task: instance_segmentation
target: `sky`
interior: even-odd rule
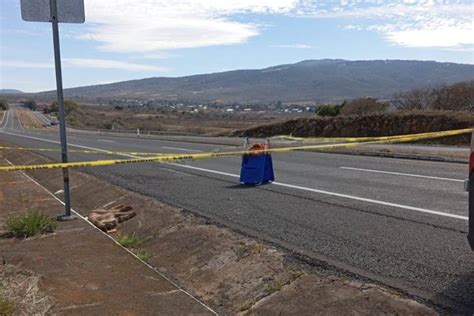
[[[426,60],[474,64],[474,0],[342,0],[326,1],[304,0],[85,0],[85,24],[60,24],[60,35],[64,88],[154,77],[172,77],[229,70],[262,68],[310,59],[338,58],[352,60],[393,59]],[[0,89],[18,89],[28,92],[55,90],[55,78],[51,24],[46,22],[26,22],[21,19],[20,0],[0,0]]]

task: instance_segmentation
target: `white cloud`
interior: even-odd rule
[[[279,44],[275,45],[270,45],[270,47],[277,48],[288,48],[303,49],[307,49],[312,48],[312,46],[305,44]]]
[[[260,34],[267,26],[257,22],[255,15],[285,15],[295,17],[310,17],[342,20],[344,30],[371,31],[379,33],[392,44],[409,47],[433,47],[450,48],[471,47],[474,39],[469,33],[474,33],[473,21],[474,7],[472,0],[335,0],[328,1],[310,0],[141,0],[86,0],[86,25],[77,38],[99,42],[99,49],[104,51],[128,53],[139,53],[150,56],[168,50],[243,43]],[[251,16],[252,20],[247,19],[246,15]]]
[[[474,3],[470,1],[454,1],[446,0],[442,1],[416,0],[401,0],[373,1],[350,1],[345,5],[341,5],[325,8],[310,6],[308,10],[300,15],[307,15],[319,18],[338,18],[349,22],[343,29],[350,30],[362,30],[375,31],[381,33],[385,39],[393,44],[408,47],[417,47],[460,48],[472,47],[474,43],[474,24],[473,20],[474,10]]]
[[[463,48],[465,45],[474,44],[474,35],[473,30],[451,27],[441,27],[436,29],[431,29],[427,28],[423,29],[415,29],[399,31],[391,31],[386,33],[386,38],[391,42],[402,46],[411,47],[430,47],[453,48]]]
[[[170,70],[168,68],[151,65],[131,63],[115,60],[99,59],[71,58],[63,58],[62,63],[63,67],[90,68],[112,69],[139,72],[165,72]],[[0,63],[0,68],[54,68],[54,64],[52,60],[50,63],[45,62],[13,61],[2,60]]]
[[[259,24],[232,20],[230,15],[251,13],[266,14],[288,13],[295,8],[300,0],[156,0],[131,1],[127,0],[86,0],[86,19],[90,26],[88,32],[78,37],[84,39],[98,41],[102,50],[117,52],[152,52],[162,50],[242,43],[250,38],[259,34]]]
[[[158,52],[154,53],[148,53],[139,55],[135,55],[130,58],[137,59],[146,59],[157,60],[175,58],[179,56],[180,55],[174,54],[172,54],[168,52]]]
[[[115,60],[99,59],[72,58],[71,58],[64,58],[63,61],[65,67],[71,66],[69,67],[93,68],[110,69],[130,71],[145,72],[164,72],[169,71],[167,68],[151,65],[140,64],[124,62]]]
[[[1,60],[0,63],[0,68],[54,68],[54,64],[53,62],[49,63],[35,62],[22,61],[18,61],[12,60],[14,61]]]

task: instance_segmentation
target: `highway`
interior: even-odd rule
[[[172,204],[208,218],[212,221],[280,246],[306,258],[316,272],[332,271],[341,274],[354,275],[393,287],[426,300],[452,307],[456,311],[474,311],[474,254],[467,244],[467,194],[463,189],[463,181],[467,176],[467,165],[461,164],[304,152],[273,155],[276,183],[257,187],[246,187],[239,185],[240,157],[219,158],[162,164],[156,163],[131,164],[87,169],[82,170],[113,183]],[[172,153],[188,153],[236,149],[220,145],[71,133],[68,138],[70,149],[87,149],[121,151],[142,151]],[[19,146],[43,148],[59,148],[59,137],[56,132],[23,129],[13,108],[6,115],[0,126],[0,141]],[[70,153],[71,161],[111,158],[104,154],[91,155]],[[59,152],[42,153],[59,162]],[[131,155],[113,157],[125,158]]]

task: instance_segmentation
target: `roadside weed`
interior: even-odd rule
[[[17,198],[19,202],[23,205],[29,204],[30,200],[27,194],[25,193],[21,193]]]
[[[128,249],[131,249],[136,256],[141,260],[147,262],[151,257],[151,253],[150,253],[145,250],[140,248],[145,242],[146,240],[145,238],[137,236],[135,233],[129,234],[122,233],[118,233],[115,239],[120,245]]]
[[[145,241],[145,239],[136,235],[137,234],[133,233],[131,234],[118,234],[116,239],[119,244],[126,248],[137,248],[141,246]]]
[[[265,249],[265,246],[264,245],[259,243],[256,243],[252,245],[251,248],[252,253],[257,254],[263,253]]]
[[[265,289],[268,295],[272,294],[273,293],[281,290],[284,285],[285,284],[281,281],[275,281],[267,285],[266,289]]]
[[[40,233],[42,234],[51,233],[57,229],[58,225],[56,221],[50,218],[46,215],[38,211],[33,211],[28,213],[20,215],[14,215],[7,218],[5,225],[6,230],[9,235],[20,238],[25,238],[33,236]]]
[[[141,249],[142,250],[139,250],[135,253],[140,260],[147,262],[151,258],[151,254],[145,250]]]
[[[261,244],[257,243],[251,244],[247,244],[243,243],[243,245],[237,249],[233,250],[235,254],[239,260],[244,258],[253,254],[260,254],[264,252],[265,248],[265,246]]]
[[[247,302],[242,305],[241,306],[239,310],[241,312],[243,312],[249,310],[252,306],[253,304],[251,302]]]
[[[292,280],[294,280],[302,276],[304,273],[303,271],[296,268],[293,268],[288,270],[288,274],[289,274]]]
[[[0,315],[7,315],[5,316],[11,315],[15,312],[16,308],[15,309],[15,304],[4,298],[2,294],[0,294]]]

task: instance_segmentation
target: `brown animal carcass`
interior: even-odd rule
[[[100,229],[107,233],[115,232],[118,224],[129,219],[133,218],[136,214],[131,206],[118,205],[109,209],[97,209],[92,211],[88,216],[88,220]]]

